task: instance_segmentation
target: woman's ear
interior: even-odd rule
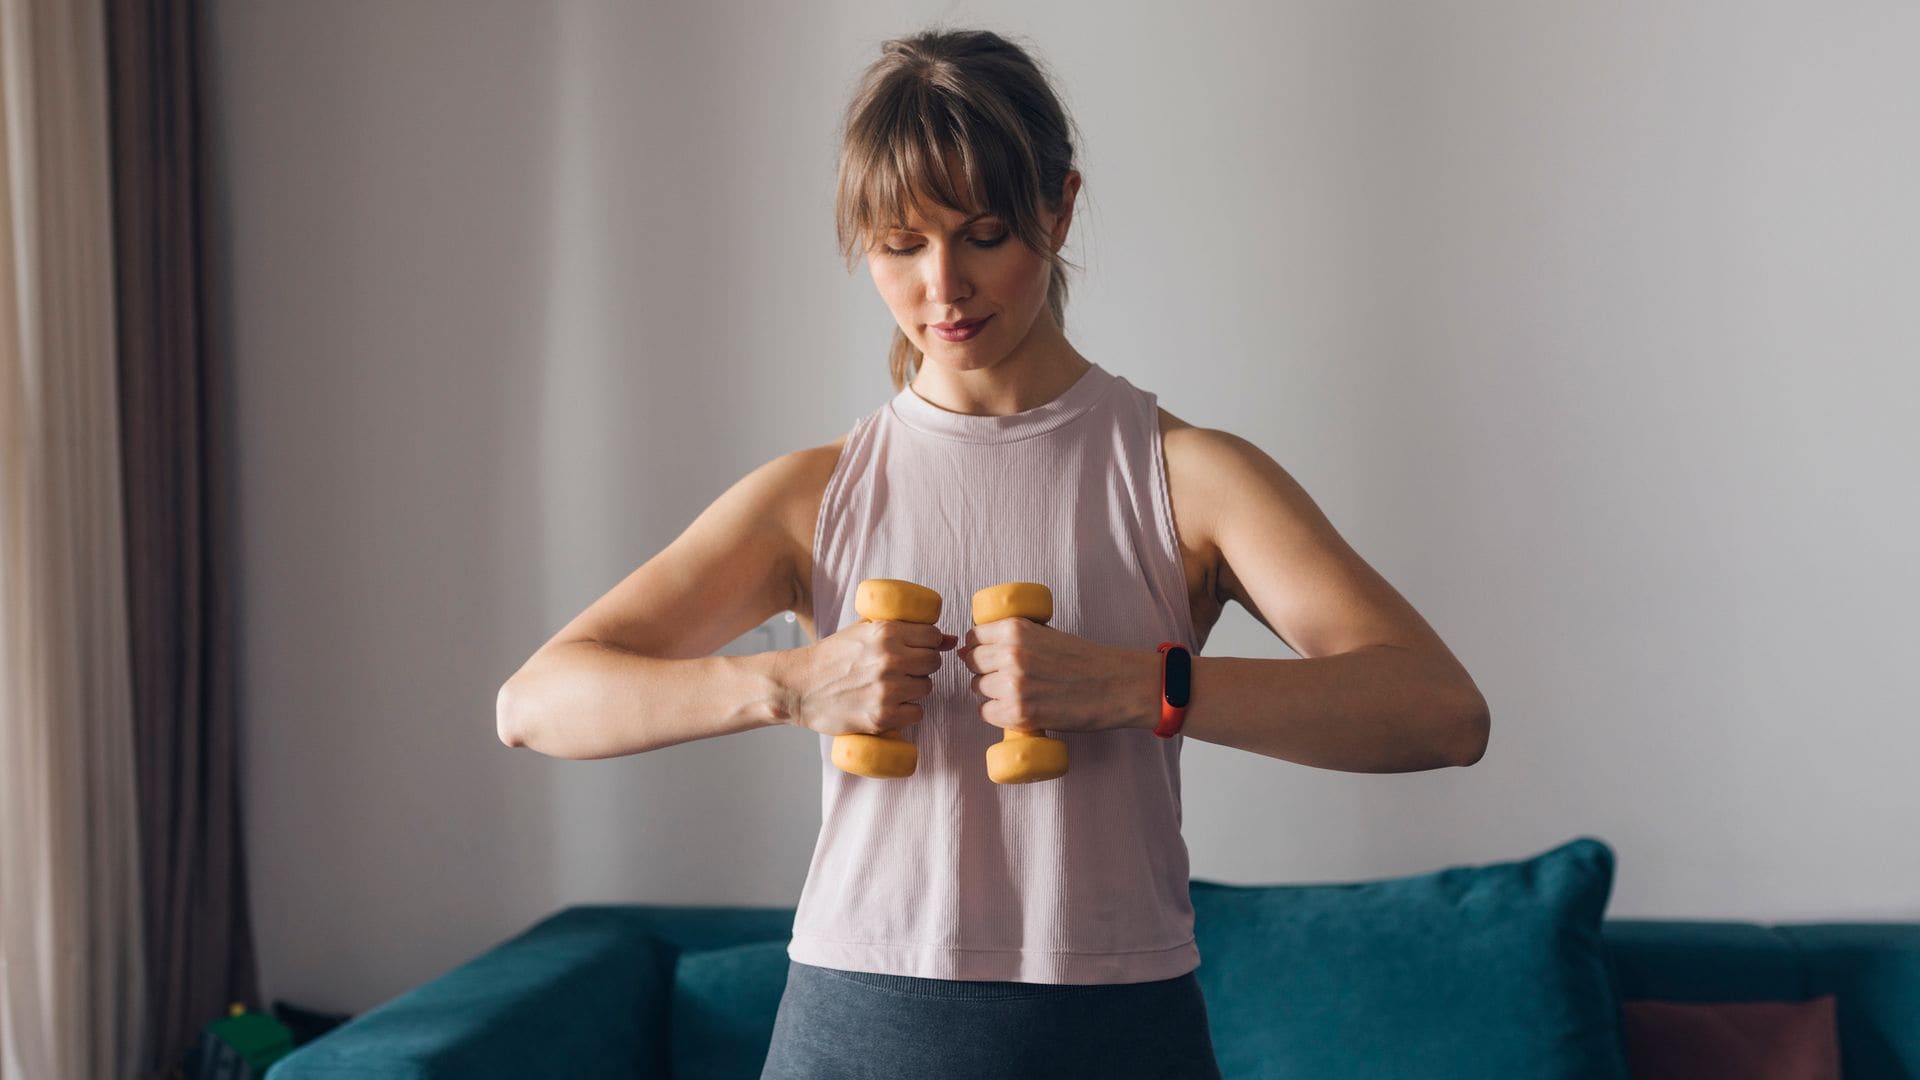
[[[1063,181],[1059,212],[1050,231],[1053,239],[1053,247],[1056,252],[1064,245],[1071,222],[1075,199],[1081,184],[1081,174],[1076,170],[1069,170]]]

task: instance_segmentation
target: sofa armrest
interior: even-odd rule
[[[360,1015],[280,1059],[268,1071],[264,1080],[339,1080],[343,1077],[424,1080],[428,1078],[655,1077],[665,1078],[666,1030],[675,947],[648,933],[643,921],[614,909],[574,907],[562,911],[457,968]]]

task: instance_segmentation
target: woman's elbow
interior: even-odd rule
[[[1465,718],[1459,723],[1459,753],[1455,763],[1465,768],[1474,765],[1484,756],[1490,737],[1490,710],[1483,696],[1476,689],[1471,692],[1471,700],[1465,711]]]
[[[500,741],[509,748],[516,748],[526,745],[519,712],[518,695],[511,678],[499,688],[496,699],[496,733]]]

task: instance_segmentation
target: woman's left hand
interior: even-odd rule
[[[971,688],[982,700],[979,711],[983,720],[1002,728],[1085,732],[1135,726],[1123,698],[1137,680],[1141,670],[1137,651],[1100,644],[1022,617],[1008,617],[970,627],[956,654],[973,674]]]

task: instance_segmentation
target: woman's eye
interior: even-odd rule
[[[972,241],[976,246],[983,248],[990,248],[995,247],[1004,242],[1010,235],[1010,230],[1003,230],[999,235],[985,239],[976,239]],[[881,251],[890,256],[906,256],[918,251],[922,245],[915,245],[911,247],[897,249],[890,246],[883,246]]]

